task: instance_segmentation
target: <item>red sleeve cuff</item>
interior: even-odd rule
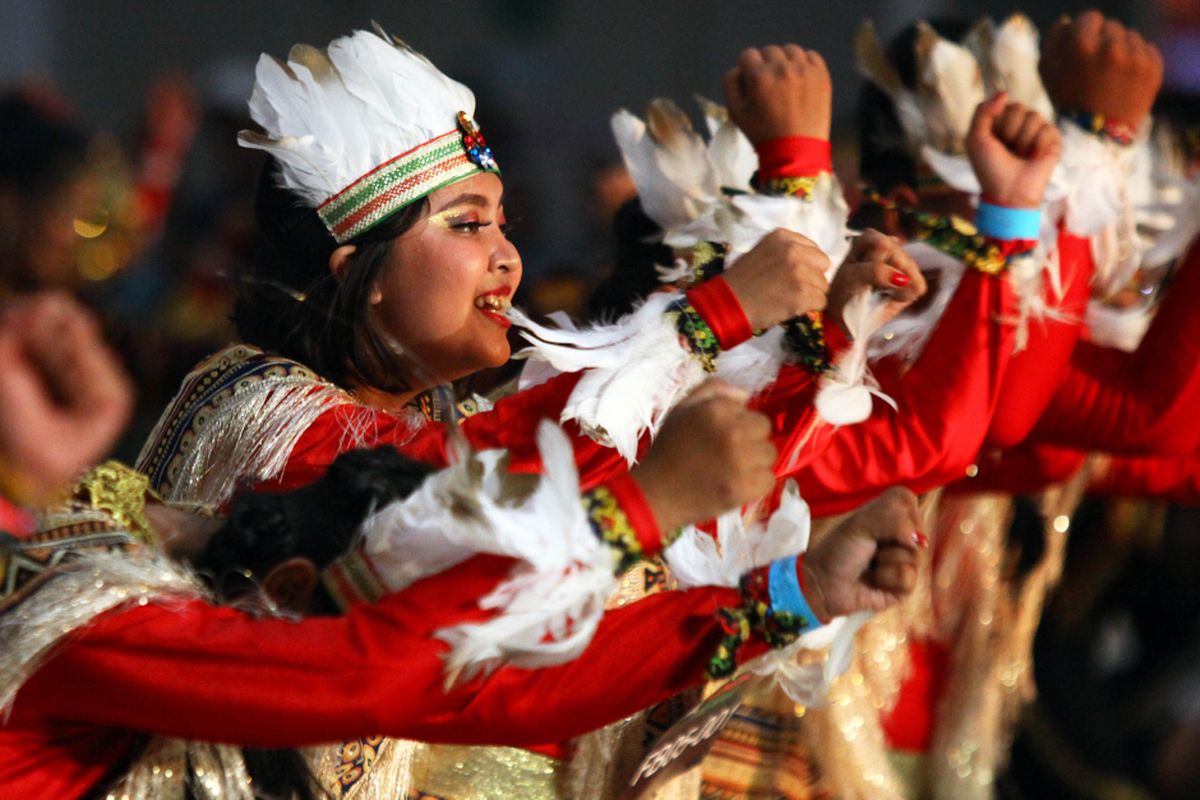
[[[756,146],[759,163],[758,176],[761,181],[782,177],[814,176],[832,171],[831,146],[829,141],[812,137],[796,136],[790,136],[764,140]]]
[[[713,332],[723,350],[728,350],[751,338],[753,331],[749,321],[738,299],[723,277],[715,276],[692,288],[686,294],[688,301]]]
[[[652,557],[662,550],[662,535],[655,517],[636,481],[626,472],[612,477],[603,484],[615,499],[631,525],[646,557]]]

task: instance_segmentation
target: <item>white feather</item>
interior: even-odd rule
[[[969,160],[964,154],[953,155],[940,151],[929,145],[925,145],[921,150],[922,157],[930,167],[947,185],[956,190],[977,197],[981,194],[981,185]]]
[[[381,164],[436,137],[456,129],[458,111],[474,114],[475,100],[469,89],[439,72],[429,61],[403,44],[394,44],[375,33],[359,31],[331,42],[326,55],[311,48],[295,47],[286,65],[264,54],[259,60],[250,105],[251,117],[265,133],[245,131],[238,135],[241,146],[268,151],[281,163],[281,184],[301,197],[315,207]],[[323,68],[316,73],[309,67],[317,63]]]
[[[735,511],[718,518],[716,539],[691,527],[665,552],[669,567],[682,587],[710,585],[736,587],[743,574],[777,559],[806,552],[811,530],[810,512],[794,481],[788,480],[778,506],[765,526],[753,513],[747,516]],[[873,615],[868,611],[837,618],[826,625],[803,635],[789,646],[768,652],[746,665],[747,670],[759,675],[772,676],[793,701],[804,705],[818,707],[826,702],[831,682],[849,667],[855,632]],[[824,660],[799,662],[798,658],[803,651],[819,651],[829,648]]]
[[[1039,35],[1036,27],[1024,14],[1016,13],[1011,16],[995,30],[992,39],[992,47],[984,62],[989,80],[989,94],[1007,90],[1011,101],[1020,103],[1040,114],[1045,120],[1052,120],[1056,114],[1040,77],[1038,66],[1040,58]]]
[[[895,402],[881,391],[870,372],[867,361],[867,350],[870,337],[881,327],[888,300],[886,295],[866,288],[845,304],[843,319],[852,342],[851,347],[839,354],[830,369],[822,375],[819,388],[814,402],[819,415],[824,420],[836,426],[855,424],[864,420],[870,415],[873,395],[896,408]]]
[[[686,192],[666,177],[656,156],[657,146],[647,133],[645,123],[627,110],[621,109],[612,116],[611,125],[618,147],[622,154],[623,160],[637,189],[643,211],[662,228],[667,229],[687,224],[693,219],[693,211]]]
[[[965,149],[965,138],[976,107],[984,98],[984,87],[979,64],[970,51],[939,36],[933,45],[924,64],[919,63],[918,102],[922,110],[928,132],[927,143],[945,152],[960,153]]]
[[[568,400],[560,417],[561,421],[574,420],[590,435],[614,447],[630,463],[636,462],[638,442],[645,433],[655,434],[665,414],[707,375],[700,363],[683,344],[673,322],[665,317],[667,308],[679,295],[660,293],[652,294],[638,309],[615,323],[574,330],[555,329],[536,323],[515,309],[509,315],[531,346],[517,355],[546,361],[561,372],[584,372]]]
[[[869,359],[874,360],[896,354],[909,361],[915,360],[921,353],[930,335],[942,316],[961,280],[966,268],[964,263],[924,243],[914,242],[904,245],[905,252],[915,260],[923,273],[937,275],[937,294],[918,312],[906,311],[896,316],[872,336],[868,348]]]
[[[762,334],[719,354],[716,363],[716,377],[752,395],[766,387],[774,378],[786,360],[786,354],[782,344],[784,336],[783,327],[777,326]]]
[[[449,682],[506,663],[529,668],[564,662],[578,655],[587,645],[602,614],[605,600],[615,586],[613,554],[594,534],[579,502],[580,491],[571,445],[564,433],[551,423],[543,421],[537,436],[544,470],[530,494],[515,493],[502,450],[464,455],[457,464],[430,477],[415,493],[374,513],[363,526],[363,549],[385,586],[392,592],[480,553],[508,556],[518,561],[506,580],[480,602],[480,607],[497,613],[486,622],[451,627],[437,634],[452,646],[446,667]]]
[[[728,188],[743,192],[751,192],[751,180],[758,167],[758,158],[753,146],[741,130],[730,118],[725,108],[697,94],[697,101],[703,110],[710,138],[707,156],[713,168],[718,185],[722,188]]]
[[[808,505],[801,497],[795,481],[789,480],[786,484],[778,508],[764,525],[753,512],[748,514],[735,510],[718,517],[716,538],[689,525],[664,554],[672,573],[682,588],[708,585],[736,587],[742,575],[774,560],[805,552],[809,541],[811,521]]]
[[[1127,188],[1136,158],[1134,148],[1148,146],[1144,138],[1129,148],[1106,141],[1066,121],[1060,125],[1063,155],[1047,193],[1051,221],[1064,223],[1069,232],[1090,239],[1095,267],[1095,281],[1101,294],[1107,296],[1124,287],[1137,271],[1141,256],[1137,235],[1135,209]]]

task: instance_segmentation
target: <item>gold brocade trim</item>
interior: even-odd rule
[[[111,460],[91,469],[78,484],[77,493],[85,495],[93,508],[109,513],[133,535],[141,544],[154,545],[155,540],[150,523],[145,514],[145,502],[148,494],[151,498],[160,499],[150,487],[148,477],[117,461]]]

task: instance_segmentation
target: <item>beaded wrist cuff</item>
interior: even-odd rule
[[[734,609],[720,609],[718,616],[724,634],[707,668],[707,674],[712,680],[730,676],[737,668],[737,651],[754,635],[759,635],[772,648],[782,648],[795,642],[799,636],[820,626],[819,622],[800,594],[796,572],[796,558],[781,560],[753,570],[742,577],[739,587],[743,600],[742,606]],[[790,569],[793,586],[785,586],[785,571]]]
[[[1128,124],[1109,119],[1101,115],[1088,112],[1079,112],[1069,111],[1060,114],[1060,118],[1064,119],[1081,128],[1102,138],[1122,146],[1128,146],[1134,143],[1137,137],[1137,131]]]
[[[682,287],[690,287],[698,285],[724,271],[724,262],[727,248],[720,243],[704,241],[690,247],[675,248],[674,252],[676,267],[687,269],[687,276],[675,283]]]
[[[670,305],[666,314],[674,316],[674,324],[682,342],[699,361],[706,372],[713,373],[716,369],[716,359],[720,352],[719,341],[704,319],[686,299],[681,298]]]
[[[981,234],[973,224],[957,216],[943,216],[915,209],[905,208],[872,193],[868,198],[885,209],[898,213],[902,227],[913,241],[922,242],[963,262],[969,267],[985,274],[996,275],[1004,272],[1013,260],[1030,252],[1036,245],[1036,241],[1006,241],[990,238]]]
[[[611,490],[604,486],[600,486],[583,494],[582,501],[587,518],[597,537],[611,548],[616,556],[618,573],[622,573],[644,557],[643,549],[633,526]]]
[[[817,176],[779,176],[765,179],[761,179],[756,173],[753,180],[754,188],[762,194],[785,196],[791,196],[806,201],[811,200],[817,181]]]
[[[784,323],[784,347],[791,361],[800,364],[814,374],[825,373],[831,367],[831,355],[824,336],[823,315],[815,311],[803,316],[794,318]]]

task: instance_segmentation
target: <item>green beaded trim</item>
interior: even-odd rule
[[[644,557],[642,546],[630,521],[612,493],[607,487],[599,486],[583,495],[582,501],[587,518],[597,537],[611,548],[616,556],[618,573],[624,572]]]
[[[756,633],[772,648],[779,649],[794,643],[807,628],[806,619],[789,612],[774,612],[768,603],[751,597],[743,585],[743,606],[735,609],[719,609],[717,613],[720,624],[725,633],[705,670],[711,680],[727,678],[735,672],[738,666],[737,654],[741,647]]]
[[[493,167],[485,170],[473,161],[464,143],[462,130],[455,129],[431,140],[378,166],[327,200],[317,209],[318,215],[337,242],[343,243],[373,227],[401,208],[439,188],[479,172],[499,170]]]
[[[806,201],[811,201],[816,186],[817,176],[782,176],[761,180],[756,173],[754,180],[755,189],[765,194],[794,197]]]
[[[1022,252],[1015,252],[1007,255],[996,242],[980,234],[973,224],[955,215],[943,216],[916,209],[902,208],[872,192],[868,197],[871,201],[900,214],[905,228],[910,231],[910,238],[928,245],[961,261],[971,268],[988,275],[996,275],[1004,272],[1012,259],[1026,254]]]
[[[668,318],[673,315],[676,329],[682,342],[700,362],[705,371],[711,373],[716,371],[716,360],[720,352],[719,341],[704,319],[686,299],[681,298],[668,307]]]
[[[702,241],[690,247],[678,248],[674,251],[676,263],[681,263],[689,268],[689,275],[676,284],[690,287],[697,286],[710,278],[722,273],[724,269],[724,261],[727,250],[725,246],[717,242]]]
[[[784,322],[784,348],[793,362],[800,364],[814,374],[821,374],[832,368],[831,355],[824,336],[823,315],[817,310]]]

